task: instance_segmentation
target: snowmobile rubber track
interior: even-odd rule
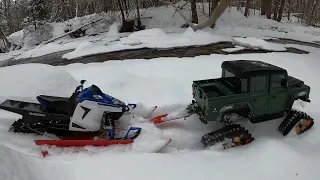
[[[216,144],[222,142],[227,139],[231,139],[233,141],[235,137],[240,137],[241,135],[243,139],[238,144],[238,145],[242,145],[247,144],[253,141],[254,139],[250,133],[245,128],[238,124],[232,124],[219,129],[214,131],[207,134],[202,137],[201,142],[202,143],[204,148],[215,145]]]
[[[15,121],[11,126],[9,130],[9,132],[26,133],[38,133],[33,130],[31,130],[34,129],[39,132],[44,133],[47,129],[46,127],[40,124],[32,125],[31,128],[33,128],[31,129],[29,128],[23,123],[23,119],[18,119],[20,120]]]
[[[303,133],[310,129],[314,124],[314,119],[309,116],[309,115],[304,112],[299,111],[295,110],[292,110],[279,126],[278,130],[285,136],[296,126],[299,121],[303,120],[307,120],[309,121],[305,128],[302,130],[298,132],[296,128],[296,132],[298,135]],[[300,128],[299,126],[298,128]]]

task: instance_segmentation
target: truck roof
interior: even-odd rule
[[[254,60],[236,60],[232,61],[224,61],[221,66],[221,67],[229,70],[232,71],[238,75],[239,76],[247,76],[264,74],[277,73],[283,73],[287,74],[287,71],[284,69],[279,67],[265,62]]]

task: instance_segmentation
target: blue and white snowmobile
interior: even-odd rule
[[[40,145],[44,144],[62,146],[78,146],[91,145],[102,146],[114,144],[125,144],[130,143],[141,133],[141,128],[135,127],[131,127],[127,132],[126,137],[116,138],[115,135],[115,121],[119,119],[124,113],[129,112],[137,106],[134,104],[127,104],[109,95],[103,93],[97,86],[93,85],[87,88],[83,89],[84,80],[83,79],[70,98],[66,97],[58,97],[42,95],[36,96],[40,104],[35,103],[12,100],[9,99],[0,104],[0,109],[6,110],[15,113],[22,115],[22,118],[14,122],[10,128],[9,131],[15,132],[44,134],[46,132],[56,135],[65,140],[36,140],[36,144]],[[106,133],[107,130],[109,138],[102,141],[95,141],[86,139],[82,139],[84,134],[89,134]],[[135,131],[133,136],[129,137],[129,132]],[[74,137],[81,137],[80,140],[74,140]],[[69,137],[73,137],[73,139],[68,139]]]

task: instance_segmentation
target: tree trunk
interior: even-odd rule
[[[202,11],[204,15],[205,13],[204,2],[205,1],[201,0],[202,4]]]
[[[310,21],[310,25],[314,25],[314,19],[318,18],[316,16],[316,12],[318,4],[318,1],[320,0],[315,0],[315,2],[312,7],[311,16],[309,17],[311,17]]]
[[[75,5],[76,3],[75,11],[76,9],[75,14],[76,12],[75,17],[78,17],[78,14],[79,4],[76,0]]]
[[[306,19],[307,17],[307,25],[311,25],[312,13],[312,7],[314,3],[314,0],[308,0],[307,3],[307,7],[306,11],[307,9],[306,13],[307,11],[306,15],[307,13]]]
[[[277,21],[280,22],[282,18],[283,14],[284,7],[285,3],[285,0],[281,0],[281,3],[278,15]]]
[[[127,15],[129,15],[128,9],[127,0],[123,0],[125,9]]]
[[[273,16],[273,20],[277,20],[278,15],[279,3],[280,0],[274,0]]]
[[[219,0],[212,0],[211,13],[215,10],[219,3]]]
[[[288,22],[290,20],[291,12],[291,0],[288,0],[288,7],[289,5],[288,9],[287,14]]]
[[[211,14],[211,2],[212,1],[208,0],[208,6],[209,10],[208,8],[209,13],[209,17]]]
[[[194,23],[198,24],[198,18],[196,6],[196,0],[192,0],[191,2],[191,6],[192,20],[191,22]]]
[[[212,0],[211,13],[214,12],[214,11],[217,7],[220,1],[221,0]],[[212,28],[216,27],[215,26],[215,23],[214,22],[213,24],[209,26]]]
[[[118,4],[121,12],[122,18],[122,22],[124,22],[125,21],[125,17],[121,3],[121,0],[118,0]]]
[[[247,17],[248,17],[249,10],[250,6],[250,0],[247,0],[246,3],[245,7],[245,11],[244,16]]]
[[[140,10],[139,5],[139,0],[135,0],[136,4],[137,12],[137,30],[142,30],[143,28],[141,22],[139,8]]]
[[[241,3],[239,1],[236,5],[237,9],[237,11],[240,11],[241,9]]]
[[[6,49],[4,50],[7,52],[8,52],[10,47],[9,46],[10,44],[8,40],[2,27],[0,26],[1,35]]]
[[[272,1],[271,0],[267,0],[266,5],[266,15],[268,19],[272,19],[271,18],[272,10],[271,12],[272,5]]]
[[[266,15],[266,0],[262,0],[261,3],[261,15]]]
[[[207,20],[197,25],[194,24],[190,22],[187,17],[183,14],[181,10],[171,2],[163,0],[160,1],[164,3],[164,4],[171,5],[175,8],[178,13],[179,11],[179,13],[183,18],[189,26],[190,27],[195,31],[208,27],[216,23],[217,19],[219,19],[219,18],[227,8],[229,5],[231,1],[232,0],[225,0],[221,1],[215,9],[214,11]]]

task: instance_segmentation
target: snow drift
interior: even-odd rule
[[[141,117],[123,117],[121,120],[124,125],[135,125],[143,128],[141,138],[137,140],[137,144],[120,146],[113,146],[102,148],[95,148],[87,147],[86,151],[75,154],[70,150],[55,151],[53,155],[42,160],[39,147],[34,146],[33,139],[41,139],[46,137],[31,135],[13,134],[6,131],[11,123],[18,118],[10,113],[0,111],[0,144],[6,147],[0,149],[3,158],[12,165],[18,157],[21,164],[31,163],[30,170],[21,165],[15,167],[16,177],[22,177],[21,173],[26,174],[28,178],[51,179],[61,178],[86,179],[90,177],[119,179],[132,178],[132,174],[142,179],[182,179],[197,178],[206,179],[211,176],[214,169],[214,177],[226,179],[242,178],[255,180],[258,176],[262,179],[291,179],[296,178],[316,180],[319,175],[315,168],[319,166],[320,132],[316,125],[308,132],[299,136],[291,134],[284,137],[276,130],[281,120],[276,120],[255,125],[245,122],[241,122],[249,130],[256,140],[249,145],[225,151],[218,145],[206,150],[202,149],[200,142],[201,136],[217,127],[216,123],[202,124],[196,116],[156,126],[145,122]],[[309,55],[298,55],[286,53],[253,54],[239,55],[217,55],[201,56],[193,58],[160,58],[147,61],[143,60],[111,61],[102,63],[80,64],[73,64],[62,67],[55,67],[34,64],[14,66],[0,69],[1,76],[12,77],[13,81],[2,79],[6,84],[7,89],[4,93],[8,95],[24,94],[25,91],[30,92],[24,96],[33,97],[37,94],[21,87],[29,85],[25,78],[29,78],[37,88],[42,88],[42,82],[50,85],[45,89],[36,91],[48,94],[53,94],[68,95],[73,88],[71,85],[65,87],[58,82],[77,84],[80,79],[87,79],[85,86],[92,84],[99,86],[105,92],[128,103],[139,103],[143,107],[137,110],[137,114],[143,114],[146,108],[155,105],[160,107],[154,115],[164,112],[171,112],[184,107],[191,101],[191,85],[193,80],[220,77],[221,73],[221,63],[226,60],[246,59],[255,60],[262,60],[286,68],[289,74],[302,80],[311,87],[311,103],[304,105],[298,103],[294,106],[306,112],[316,119],[320,117],[318,110],[320,99],[315,92],[320,91],[320,87],[317,83],[317,58],[316,53]],[[169,146],[161,151],[163,154],[148,153],[157,147],[161,141],[169,137],[173,139]],[[14,172],[9,166],[5,166],[0,172],[7,175],[2,179],[12,179],[8,172]],[[46,74],[42,78],[35,75],[40,72]],[[235,173],[225,173],[226,169]],[[45,82],[51,78],[51,83]],[[15,72],[22,72],[21,76]],[[127,173],[123,173],[124,168]],[[292,63],[293,59],[297,60]]]
[[[0,73],[0,77],[1,87],[0,92],[1,98],[7,97],[18,98],[31,98],[30,101],[36,101],[36,96],[42,94],[57,96],[70,96],[75,89],[79,82],[75,79],[68,73],[53,66],[41,64],[24,64],[11,67],[1,68]]]

